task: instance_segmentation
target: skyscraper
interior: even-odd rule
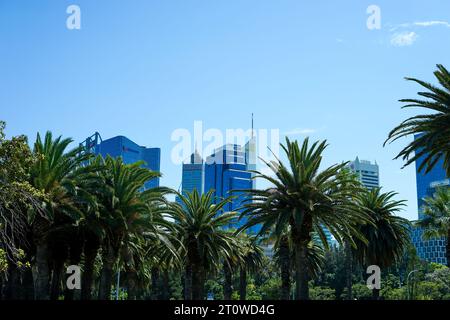
[[[86,139],[81,145],[84,146],[86,151],[101,155],[105,157],[109,155],[114,158],[121,156],[125,164],[131,164],[140,161],[145,161],[144,167],[145,167],[153,171],[160,172],[160,164],[161,152],[160,148],[149,148],[137,145],[136,143],[123,136],[117,136],[103,141],[98,133]],[[148,181],[145,185],[145,189],[158,187],[160,182],[159,178]]]
[[[200,195],[204,192],[204,175],[205,171],[204,162],[200,154],[196,150],[189,158],[189,160],[185,163],[183,163],[182,170],[182,193],[191,192],[197,190]]]
[[[433,196],[437,187],[450,186],[450,180],[447,176],[443,164],[443,159],[440,160],[431,171],[427,173],[418,171],[420,165],[427,155],[425,154],[416,161],[416,175],[417,197],[419,212],[418,211],[419,220],[424,218],[422,211],[423,211],[423,200],[427,197]],[[428,240],[424,240],[423,235],[423,229],[418,227],[413,227],[411,235],[413,243],[420,258],[429,261],[443,264],[447,264],[446,253],[446,245],[447,239],[444,237]]]
[[[246,196],[243,192],[232,190],[245,190],[253,188],[253,183],[251,173],[247,171],[248,167],[246,161],[246,155],[241,146],[234,144],[228,144],[218,149],[211,155],[207,158],[205,166],[205,191],[213,190],[217,202],[218,200],[232,195],[236,197],[224,207],[224,211],[239,211],[242,206]],[[238,223],[234,224],[229,227],[238,227],[246,222],[242,220]],[[259,230],[258,227],[254,227],[249,232],[255,232]]]
[[[380,187],[379,174],[379,167],[377,163],[372,163],[366,160],[361,160],[357,157],[354,161],[350,162],[349,166],[351,170],[357,174],[361,182],[369,190]]]

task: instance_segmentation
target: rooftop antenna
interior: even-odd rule
[[[251,121],[252,133],[252,139],[254,136],[254,114],[252,113],[251,117],[252,117]]]

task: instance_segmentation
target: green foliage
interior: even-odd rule
[[[448,141],[450,141],[450,132],[449,128],[450,118],[450,74],[444,66],[438,64],[434,74],[441,87],[413,78],[406,78],[406,79],[417,83],[427,90],[426,92],[419,92],[418,95],[426,99],[404,99],[399,101],[406,103],[403,108],[417,107],[422,108],[431,113],[411,117],[404,121],[390,132],[386,142],[392,142],[404,137],[411,135],[416,135],[414,141],[408,144],[395,158],[401,158],[406,162],[405,166],[409,165],[424,156],[425,157],[418,169],[422,171],[428,172],[437,164],[440,159],[444,159],[444,165],[447,171],[447,176],[450,176],[450,147]]]
[[[3,249],[0,248],[0,273],[3,273],[7,271],[8,267],[8,263],[6,253]]]
[[[320,287],[310,286],[310,299],[313,300],[334,300],[336,299],[335,292],[336,291],[331,288],[325,287]]]

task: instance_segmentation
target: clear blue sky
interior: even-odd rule
[[[163,184],[178,188],[181,177],[181,168],[170,163],[170,152],[174,144],[170,139],[172,131],[177,128],[192,129],[194,120],[202,120],[207,128],[245,128],[249,126],[251,112],[255,112],[256,128],[279,128],[282,133],[309,130],[313,139],[329,139],[330,146],[326,154],[326,164],[359,158],[377,161],[380,166],[382,186],[387,190],[396,190],[409,204],[403,216],[413,219],[417,217],[414,167],[401,170],[402,162],[390,160],[406,141],[384,148],[382,144],[389,130],[415,111],[400,110],[399,98],[414,97],[419,87],[402,79],[406,75],[432,81],[436,62],[450,66],[450,2],[446,0],[351,1],[321,0],[310,1],[288,0],[152,0],[114,1],[110,0],[34,1],[0,0],[0,118],[8,122],[7,135],[26,134],[33,141],[36,133],[48,130],[74,138],[78,142],[98,130],[104,139],[123,134],[142,145],[162,147]],[[75,3],[81,7],[81,30],[67,30],[66,25],[66,7]],[[366,8],[374,3],[381,8],[381,30],[368,30]],[[290,138],[302,139],[304,135],[294,135]]]

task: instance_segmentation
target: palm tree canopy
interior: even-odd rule
[[[418,95],[427,99],[403,99],[399,101],[407,104],[403,108],[417,107],[426,109],[434,113],[429,114],[419,115],[411,117],[404,121],[390,132],[385,144],[410,135],[415,135],[415,140],[407,145],[396,157],[395,159],[401,158],[406,161],[405,166],[407,166],[424,156],[426,156],[419,167],[419,171],[425,170],[426,174],[443,158],[448,177],[450,174],[450,74],[445,67],[441,65],[437,65],[438,70],[433,72],[441,87],[413,78],[406,78],[407,80],[416,82],[429,91],[423,92],[419,92]]]
[[[273,228],[275,236],[280,237],[288,224],[296,225],[304,234],[308,244],[311,240],[311,233],[316,233],[323,243],[327,246],[326,236],[323,228],[327,228],[339,242],[344,235],[343,230],[357,234],[356,223],[367,220],[364,213],[353,210],[348,204],[348,199],[360,189],[353,179],[343,175],[339,177],[339,172],[344,169],[347,163],[338,164],[319,171],[322,160],[322,154],[327,146],[326,141],[316,142],[309,146],[309,141],[307,137],[300,148],[297,141],[292,142],[286,138],[286,146],[281,145],[288,159],[288,163],[286,167],[281,160],[265,163],[273,171],[273,176],[256,171],[256,178],[262,178],[274,186],[265,190],[250,190],[246,191],[252,196],[246,201],[241,217],[248,216],[248,221],[242,229],[251,227],[258,224],[262,225],[259,235],[266,234]]]
[[[236,218],[236,212],[223,212],[223,208],[231,201],[231,198],[226,198],[214,204],[213,197],[214,193],[212,190],[204,194],[200,195],[196,189],[192,193],[178,194],[182,204],[176,203],[171,204],[170,213],[174,220],[174,223],[178,231],[178,239],[183,245],[185,251],[194,250],[197,252],[186,252],[184,255],[194,254],[201,261],[197,261],[208,269],[213,269],[220,265],[223,258],[232,258],[235,246],[235,240],[232,233],[227,229]]]
[[[388,267],[393,263],[399,260],[410,243],[409,221],[396,215],[404,205],[404,201],[398,201],[393,199],[397,194],[393,192],[382,193],[380,187],[372,190],[361,193],[357,199],[357,205],[359,209],[369,214],[373,223],[368,223],[360,225],[360,231],[367,240],[367,244],[358,240],[356,241],[357,247],[354,251],[356,257],[362,264],[369,265],[377,265],[381,267]]]

